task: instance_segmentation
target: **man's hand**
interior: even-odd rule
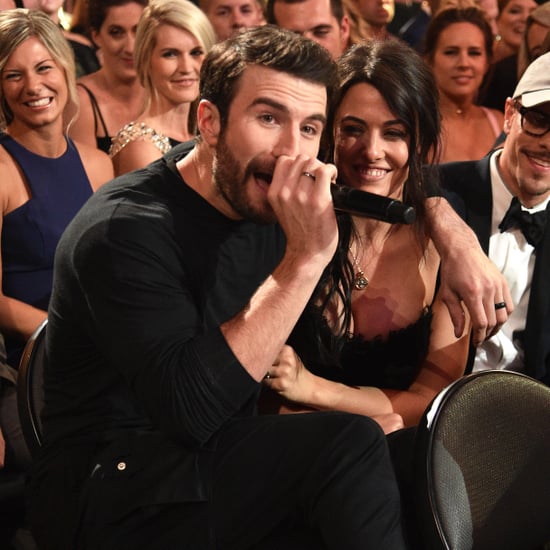
[[[480,248],[472,248],[446,257],[441,266],[441,276],[442,284],[439,292],[450,313],[455,329],[455,337],[460,337],[463,333],[465,326],[465,320],[462,302],[467,308],[471,316],[473,328],[473,343],[478,345],[488,338],[494,335],[506,321],[513,310],[512,300],[506,280],[497,268],[483,252]],[[495,304],[505,303],[506,307],[495,309]]]
[[[338,232],[330,189],[332,181],[336,180],[337,170],[333,164],[325,164],[314,158],[299,155],[295,158],[283,156],[277,158],[271,184],[269,188],[268,199],[287,238],[287,255],[294,255],[302,260],[322,257],[323,269],[332,257],[337,246]]]
[[[431,236],[441,257],[441,287],[439,292],[451,315],[457,337],[462,336],[465,326],[463,304],[468,308],[473,328],[473,343],[478,345],[496,333],[506,321],[513,310],[513,304],[507,283],[504,277],[483,251],[475,234],[460,218],[445,199],[434,197],[427,200],[428,223]],[[495,309],[495,305],[503,303],[505,307]]]

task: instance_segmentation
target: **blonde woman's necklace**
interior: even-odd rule
[[[353,259],[355,269],[354,282],[354,288],[359,291],[363,290],[368,286],[369,282],[368,278],[365,275],[359,263],[357,256],[353,252],[350,245],[349,250]]]

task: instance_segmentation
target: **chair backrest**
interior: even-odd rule
[[[32,457],[35,456],[42,444],[42,429],[41,414],[44,400],[43,381],[43,373],[46,360],[45,343],[47,320],[45,320],[36,330],[27,342],[20,361],[17,384],[18,410],[24,437]]]
[[[540,382],[521,374],[508,371],[483,371],[463,377],[441,392],[427,409],[418,428],[415,451],[415,479],[419,529],[422,534],[422,549],[469,550],[526,550],[540,548],[550,540],[550,388]]]

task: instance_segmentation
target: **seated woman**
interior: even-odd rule
[[[339,214],[339,246],[336,254],[321,280],[289,343],[270,372],[265,384],[296,406],[320,410],[339,410],[383,418],[396,413],[402,417],[406,426],[416,425],[429,402],[441,389],[463,374],[468,359],[469,329],[456,339],[448,311],[438,296],[437,285],[440,258],[425,230],[425,186],[422,169],[439,138],[439,113],[432,74],[418,54],[399,41],[371,42],[351,49],[340,58],[341,90],[334,117],[334,158],[341,184],[401,200],[416,207],[417,217],[414,225],[400,225],[347,214]],[[317,347],[307,344],[318,341]]]
[[[214,44],[216,39],[212,26],[204,13],[188,0],[152,0],[144,11],[137,28],[135,54],[136,66],[139,79],[147,94],[146,108],[138,118],[122,127],[114,138],[109,152],[117,175],[142,167],[162,156],[175,144],[192,139],[195,134],[195,119],[196,101],[198,97],[200,68],[207,52]]]
[[[532,0],[523,0],[519,1],[507,1],[500,19],[500,33],[496,36],[500,39],[495,41],[493,62],[480,92],[479,103],[482,105],[504,111],[506,99],[512,96],[518,82],[529,62],[540,54],[541,36],[541,31],[545,23],[548,24],[548,18],[544,16],[544,11],[548,12],[550,6],[546,5],[546,10],[539,11],[545,4],[538,5]],[[541,17],[531,18],[536,11]],[[536,50],[540,52],[535,54]]]
[[[100,69],[79,79],[77,88],[80,102],[80,108],[76,116],[71,111],[68,116],[73,116],[74,120],[69,129],[69,135],[77,141],[94,146],[107,153],[111,144],[111,140],[117,130],[137,116],[143,109],[145,93],[138,80],[133,58],[137,25],[144,8],[147,4],[147,0],[88,0],[88,21],[92,40],[99,50],[102,65]]]
[[[545,52],[545,41],[550,31],[550,3],[546,2],[533,10],[527,19],[526,28],[518,53],[518,82],[530,63]],[[513,96],[513,90],[509,95]]]
[[[527,19],[530,14],[537,6],[536,0],[498,0],[498,14],[496,19],[497,33],[495,37],[494,54],[494,63],[498,62],[508,57],[517,55],[525,31]]]
[[[440,109],[442,117],[441,150],[440,162],[471,160],[480,159],[491,150],[502,130],[503,116],[501,111],[480,106],[476,104],[480,89],[491,62],[492,32],[482,11],[475,7],[463,8],[447,8],[439,12],[432,18],[426,34],[425,45],[425,56],[434,74],[440,96]]]
[[[112,165],[107,155],[92,147],[75,143],[64,134],[64,110],[77,104],[73,54],[59,27],[43,12],[15,9],[0,12],[0,72],[2,76],[0,87],[0,170],[2,177],[0,192],[2,211],[0,226],[2,236],[1,249],[0,331],[4,334],[8,365],[17,368],[22,350],[27,339],[45,318],[52,287],[54,253],[62,232],[93,191],[113,176]]]

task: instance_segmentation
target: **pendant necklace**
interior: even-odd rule
[[[353,259],[355,268],[356,270],[354,278],[354,286],[356,290],[364,290],[368,286],[369,282],[368,278],[365,276],[356,256],[353,252],[350,245],[349,250]]]

